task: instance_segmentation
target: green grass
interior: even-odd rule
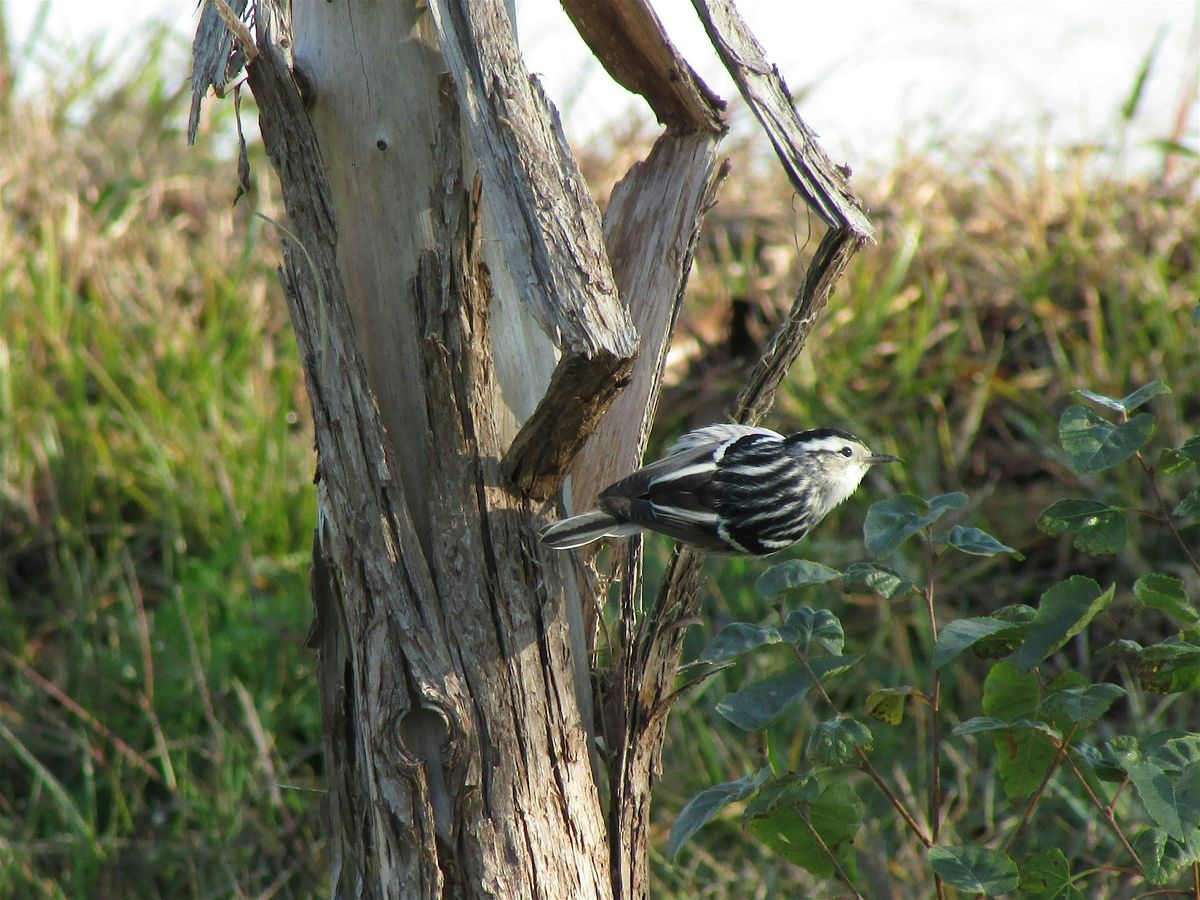
[[[0,122],[0,586],[0,893],[11,896],[304,895],[323,892],[326,874],[320,821],[321,735],[312,656],[299,647],[310,617],[305,578],[314,513],[312,436],[298,361],[273,267],[276,241],[244,207],[231,208],[236,172],[228,150],[229,104],[213,106],[199,147],[185,148],[179,73],[165,78],[154,63],[128,78],[94,54],[32,102],[16,99]],[[1144,483],[1123,470],[1102,482],[1074,477],[1053,449],[1057,416],[1079,386],[1117,394],[1159,377],[1176,391],[1153,402],[1164,444],[1196,431],[1200,416],[1200,330],[1191,319],[1200,291],[1200,214],[1194,160],[1168,186],[1154,173],[1125,173],[1115,153],[1024,153],[997,144],[902,151],[891,171],[856,179],[879,226],[879,244],[859,254],[785,387],[770,426],[839,423],[907,461],[869,483],[795,554],[838,565],[864,556],[860,527],[867,503],[893,491],[971,493],[964,522],[984,522],[1027,561],[963,560],[939,570],[944,620],[1031,598],[1068,571],[1126,579],[1172,553],[1153,528],[1139,528],[1131,552],[1097,561],[1035,531],[1036,513],[1057,496],[1104,494],[1143,506]],[[709,223],[682,330],[711,364],[673,367],[659,439],[694,421],[719,417],[753,354],[743,343],[725,353],[724,312],[731,296],[752,296],[773,316],[788,304],[815,238],[785,185],[735,147],[735,173]],[[685,698],[674,713],[655,810],[654,870],[660,896],[782,896],[814,889],[801,871],[767,854],[730,816],[702,830],[674,864],[662,856],[667,831],[681,805],[703,787],[753,771],[766,754],[786,768],[820,710],[802,709],[772,730],[768,746],[730,729],[711,709],[720,694],[779,663],[767,656]],[[874,686],[929,682],[924,609],[818,590],[805,599],[837,610],[866,661],[834,696],[851,711]],[[689,634],[690,654],[729,619],[761,620],[771,614],[751,588],[765,562],[710,561],[702,625]],[[860,848],[860,867],[878,883],[902,884],[921,868],[879,795],[864,789],[872,844]],[[949,829],[980,829],[997,787],[989,761],[948,753]],[[926,737],[916,717],[902,730],[876,729],[877,752],[899,784],[920,781]],[[947,708],[968,714],[979,699],[979,674],[969,668],[947,691]],[[256,208],[276,216],[265,160],[251,152],[261,185]],[[1169,722],[1195,711],[1181,702],[1141,712]],[[1052,815],[1071,825],[1088,814],[1052,797]],[[666,542],[652,540],[648,572],[660,571]],[[767,328],[751,320],[751,345]]]
[[[260,895],[273,887],[304,894],[323,877],[317,810],[321,736],[311,657],[298,647],[309,619],[306,546],[314,521],[311,438],[298,363],[260,222],[230,208],[232,160],[210,150],[185,149],[181,92],[168,90],[153,64],[131,81],[94,58],[35,104],[19,101],[0,128],[0,190],[5,211],[0,227],[0,631],[0,890],[18,896]]]

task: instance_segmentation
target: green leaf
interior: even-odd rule
[[[1163,731],[1150,735],[1141,742],[1143,753],[1154,760],[1168,772],[1178,772],[1195,762],[1200,762],[1200,733],[1190,732]]]
[[[1169,693],[1193,690],[1200,690],[1200,645],[1194,644],[1179,636],[1173,636],[1160,643],[1143,649],[1137,653],[1136,672],[1143,686],[1148,690],[1158,693]]]
[[[1097,393],[1089,390],[1080,389],[1073,392],[1104,407],[1118,412],[1124,411],[1120,399]]]
[[[1040,784],[1057,751],[1047,739],[1047,735],[1057,737],[1053,730],[1042,731],[1041,723],[1036,722],[1041,704],[1042,690],[1036,674],[1020,670],[1013,662],[1003,661],[993,666],[985,680],[982,704],[985,715],[1013,724],[1014,733],[995,735],[997,765],[1006,797],[1013,800],[1029,796]]]
[[[859,749],[871,749],[872,736],[870,730],[863,724],[848,716],[840,716],[819,723],[809,731],[803,753],[804,760],[815,765],[842,765],[855,758]]]
[[[722,698],[716,705],[717,712],[736,726],[746,731],[755,731],[773,722],[791,705],[802,699],[812,687],[814,683],[807,670],[798,665],[780,674],[754,683]],[[810,665],[819,680],[841,672],[854,665],[862,657],[856,656],[840,657],[822,657],[811,661]]]
[[[770,774],[770,768],[766,767],[751,775],[706,789],[692,798],[680,813],[671,829],[667,850],[669,856],[674,860],[682,847],[701,827],[709,822],[724,808],[731,803],[744,799],[754,792]]]
[[[898,726],[903,719],[906,703],[909,698],[919,694],[916,690],[910,686],[894,687],[875,690],[867,697],[864,706],[868,714],[880,721],[892,726]]]
[[[1125,773],[1116,763],[1107,748],[1099,748],[1084,741],[1077,741],[1072,744],[1072,751],[1076,755],[1076,759],[1092,769],[1098,778],[1106,782],[1115,783],[1123,782],[1126,777]]]
[[[748,819],[765,815],[783,808],[793,808],[800,804],[808,804],[817,800],[821,793],[822,786],[817,777],[809,771],[789,772],[769,779],[746,808],[742,817]]]
[[[1034,900],[1084,900],[1084,894],[1072,885],[1072,878],[1069,864],[1062,850],[1055,848],[1049,848],[1037,852],[1028,857],[1020,866],[1020,889]]]
[[[1155,397],[1172,393],[1171,388],[1159,380],[1156,380],[1134,391],[1120,401],[1125,412],[1130,413]]]
[[[899,495],[877,502],[870,507],[864,522],[864,541],[869,551],[878,556],[886,555],[896,549],[910,537],[924,527],[923,514],[919,505],[924,502],[918,498],[907,495]]]
[[[1021,724],[1030,720],[1022,720],[1015,722],[994,717],[980,716],[967,719],[954,728],[952,733],[956,736],[967,736],[996,731],[1004,731],[1013,730],[1020,727],[1025,727]]]
[[[1181,472],[1189,470],[1195,466],[1195,462],[1181,455],[1177,449],[1165,448],[1160,454],[1155,468],[1158,473],[1164,475],[1175,475]]]
[[[1156,61],[1160,55],[1165,35],[1165,31],[1161,27],[1156,33],[1148,49],[1141,59],[1128,95],[1119,110],[1121,120],[1127,124],[1133,121],[1142,105],[1148,83]]]
[[[759,577],[756,583],[756,590],[761,597],[769,599],[787,590],[810,585],[825,583],[841,576],[839,571],[817,563],[805,560],[790,560],[771,567]]]
[[[1043,703],[1042,714],[1060,724],[1064,720],[1081,725],[1088,725],[1102,717],[1117,699],[1125,695],[1125,689],[1115,684],[1102,683],[1089,685],[1085,687],[1073,687],[1050,694]]]
[[[1142,863],[1144,874],[1147,880],[1156,885],[1166,885],[1172,882],[1184,867],[1200,859],[1200,835],[1194,834],[1185,842],[1181,842],[1171,837],[1164,829],[1150,828],[1138,834],[1133,841],[1133,847]]]
[[[1028,636],[1016,655],[1015,663],[1026,671],[1037,665],[1064,645],[1084,628],[1111,603],[1115,592],[1115,584],[1103,591],[1095,581],[1085,576],[1076,575],[1052,587],[1043,594],[1034,620],[1030,623]]]
[[[1157,150],[1164,155],[1178,155],[1188,159],[1200,159],[1200,151],[1181,142],[1163,138],[1155,138],[1147,141],[1147,145]],[[1200,321],[1200,305],[1193,312],[1193,321]]]
[[[891,569],[869,562],[857,562],[850,565],[843,577],[842,590],[847,593],[870,592],[886,600],[895,599],[917,590],[913,582]]]
[[[1173,475],[1191,468],[1200,462],[1200,435],[1189,437],[1179,448],[1164,450],[1157,465],[1158,471],[1164,474]]]
[[[1101,502],[1088,499],[1068,499],[1055,502],[1042,513],[1036,526],[1045,533],[1054,536],[1074,532],[1074,547],[1091,555],[1099,555],[1118,552],[1124,547],[1128,537],[1128,528],[1124,512]]]
[[[1003,852],[983,847],[969,846],[948,847],[936,846],[929,849],[929,859],[934,870],[944,882],[964,892],[994,896],[1014,891],[1019,883],[1018,870],[1014,861]]]
[[[985,678],[982,705],[983,710],[986,715],[1009,721],[1025,717],[1034,717],[1040,708],[1041,698],[1041,685],[1036,675],[1020,669],[1010,661],[1005,661],[995,664]]]
[[[1115,411],[1127,413],[1131,412],[1155,397],[1171,393],[1171,389],[1159,380],[1156,380],[1120,399],[1116,399],[1086,390],[1078,390],[1074,392],[1085,398]]]
[[[932,664],[935,669],[939,669],[955,659],[963,652],[985,638],[1011,628],[1011,623],[990,617],[976,617],[957,620],[950,623],[941,630],[933,653]]]
[[[901,546],[908,538],[937,521],[947,512],[962,507],[967,501],[966,495],[958,492],[936,496],[927,501],[911,495],[897,495],[873,504],[868,511],[864,524],[864,541],[869,551],[878,556],[884,556]]]
[[[806,653],[810,642],[815,641],[833,656],[839,656],[844,646],[845,638],[843,627],[838,617],[828,610],[802,607],[788,613],[780,632],[784,639]]]
[[[1177,451],[1180,455],[1194,462],[1200,462],[1200,435],[1196,435],[1191,437],[1180,446]]]
[[[934,537],[933,542],[946,545],[968,554],[982,556],[992,556],[1004,553],[1012,554],[1019,560],[1025,558],[1020,552],[1000,542],[990,534],[978,528],[958,526],[954,526],[948,532]]]
[[[1061,417],[1059,425],[1059,438],[1073,470],[1081,474],[1098,472],[1114,467],[1134,455],[1153,435],[1155,428],[1154,416],[1146,413],[1138,414],[1125,423],[1115,426],[1083,406],[1069,406]]]
[[[1143,605],[1160,610],[1189,626],[1193,626],[1200,623],[1200,613],[1189,602],[1182,580],[1169,576],[1156,573],[1149,573],[1140,577],[1134,585],[1134,595]]]
[[[1024,604],[1015,604],[998,609],[988,617],[1008,623],[1009,627],[979,641],[973,648],[975,655],[985,659],[996,659],[1008,655],[1017,649],[1025,639],[1029,624],[1036,616],[1036,610]]]
[[[1200,761],[1191,763],[1176,773],[1167,773],[1157,760],[1142,753],[1136,741],[1128,738],[1122,741],[1109,741],[1109,747],[1116,760],[1129,776],[1147,812],[1156,825],[1178,841],[1186,841],[1191,833],[1200,827]]]
[[[1025,718],[1010,721],[992,717],[983,716],[970,718],[954,728],[953,734],[957,736],[965,736],[993,732],[1015,732],[1028,731],[1040,733],[1055,740],[1061,740],[1061,732],[1046,723]]]
[[[1088,687],[1090,683],[1082,673],[1072,670],[1064,670],[1056,675],[1053,679],[1044,685],[1043,698],[1043,707],[1047,697],[1067,689]]]
[[[1173,508],[1173,515],[1183,518],[1192,518],[1200,516],[1200,487],[1196,487]]]
[[[833,863],[812,834],[814,830],[844,869],[852,875],[856,870],[853,852],[853,839],[861,824],[864,807],[851,786],[846,781],[836,781],[827,786],[816,799],[809,802],[773,803],[770,808],[754,815],[747,812],[749,829],[767,846],[794,864],[801,866],[819,878],[831,878],[835,873]]]
[[[723,627],[703,651],[697,661],[707,663],[718,663],[738,656],[765,645],[779,643],[782,639],[778,629],[770,626],[739,622],[735,622]]]
[[[929,513],[927,517],[930,525],[941,518],[945,513],[962,508],[968,500],[967,494],[960,492],[949,492],[929,498],[927,502]]]

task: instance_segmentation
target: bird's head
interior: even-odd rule
[[[819,428],[794,434],[786,438],[786,447],[803,461],[812,486],[821,493],[826,511],[841,503],[856,490],[867,471],[872,465],[899,461],[899,457],[873,453],[861,440],[842,430],[830,428]]]

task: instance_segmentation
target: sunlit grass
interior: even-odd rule
[[[0,128],[0,248],[0,672],[0,894],[64,896],[262,893],[272,887],[304,893],[323,876],[317,809],[320,733],[311,657],[298,647],[310,614],[305,584],[313,510],[311,435],[296,356],[272,270],[273,246],[261,239],[261,224],[230,207],[232,161],[211,150],[186,150],[180,90],[167,88],[151,58],[135,80],[122,79],[94,55],[35,103],[19,101]]]

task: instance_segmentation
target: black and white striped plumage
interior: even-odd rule
[[[704,552],[764,556],[798,542],[834,508],[853,493],[871,464],[894,461],[896,457],[873,454],[859,439],[839,429],[821,428],[784,436],[767,429],[722,423],[698,429],[683,435],[662,458],[601,491],[599,509],[552,524],[541,531],[540,541],[557,550],[578,547],[604,537],[626,536],[647,530],[662,533]]]

